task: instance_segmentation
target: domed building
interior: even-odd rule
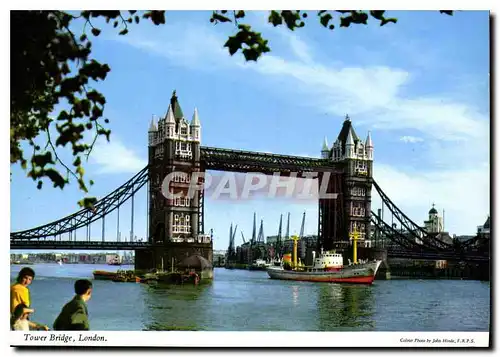
[[[433,204],[431,209],[429,211],[429,219],[425,221],[424,222],[424,226],[425,230],[429,233],[439,233],[444,231],[443,219],[444,218],[439,216],[438,212],[435,208],[435,204]]]

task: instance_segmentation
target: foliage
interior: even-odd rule
[[[43,184],[42,178],[46,177],[57,187],[63,188],[69,181],[70,174],[76,179],[82,191],[88,192],[87,184],[84,180],[83,156],[88,157],[99,135],[105,136],[109,142],[110,130],[106,129],[101,122],[106,101],[105,96],[98,91],[89,87],[89,81],[103,81],[110,70],[109,66],[91,58],[92,45],[85,30],[89,28],[92,36],[99,36],[101,30],[93,26],[92,19],[103,17],[108,24],[112,19],[114,28],[120,24],[120,35],[125,35],[128,31],[128,24],[141,22],[135,11],[129,11],[126,17],[119,11],[82,11],[78,17],[61,11],[11,11],[12,40],[11,45],[11,123],[10,136],[11,164],[20,163],[23,169],[27,169],[28,159],[20,144],[26,140],[33,149],[29,159],[30,167],[27,175],[37,182],[37,188],[41,188]],[[74,160],[70,169],[59,157],[56,148],[67,145],[71,147]],[[164,12],[152,11],[143,13],[142,18],[149,19],[156,25],[165,23]],[[71,29],[71,22],[79,18],[84,20],[83,34],[75,35]],[[84,143],[84,132],[94,130],[91,145]],[[82,206],[91,206],[96,198],[86,198],[78,203]],[[42,149],[35,141],[41,136],[46,136],[46,144]],[[57,163],[66,169],[66,178],[56,168]],[[68,109],[60,109],[56,117],[52,117],[57,105]],[[55,127],[58,137],[52,138],[50,129]],[[104,119],[104,124],[108,123],[109,119]],[[93,184],[91,179],[88,184]]]
[[[91,22],[99,17],[118,30],[118,35],[127,35],[131,23],[139,24],[142,19],[150,20],[155,25],[165,24],[165,11],[148,11],[139,13],[133,10],[125,11],[81,11],[77,16],[63,11],[11,11],[11,119],[10,140],[11,164],[19,164],[37,184],[38,189],[42,188],[44,178],[50,179],[54,187],[63,188],[72,177],[76,179],[81,190],[88,193],[82,159],[87,159],[98,137],[103,135],[109,142],[110,130],[104,126],[110,121],[103,118],[106,101],[105,95],[90,87],[90,81],[104,81],[110,70],[109,66],[91,58],[92,43],[89,36],[98,37],[102,31]],[[214,24],[232,22],[238,27],[236,34],[229,37],[224,45],[231,56],[240,50],[247,61],[256,61],[265,53],[270,51],[268,41],[246,24],[240,23],[247,14],[242,10],[230,11],[213,11],[210,21]],[[383,25],[397,22],[395,18],[386,18],[383,11],[331,11],[321,10],[316,13],[320,24],[333,31],[335,19],[339,19],[339,27],[348,27],[352,24],[366,24],[371,17]],[[284,25],[292,31],[304,26],[309,13],[298,11],[270,11],[268,20],[274,27]],[[71,147],[74,160],[71,165],[66,165],[60,158],[57,151],[58,146],[67,147]],[[91,196],[79,201],[80,206],[92,207],[96,199]],[[72,30],[78,18],[83,24],[82,34],[75,34]],[[91,145],[84,143],[84,133],[92,132],[93,138]],[[27,142],[32,148],[32,152],[26,153],[21,147],[21,142]],[[55,129],[57,133],[56,138],[51,138],[51,131]],[[61,166],[67,171],[62,173],[56,168]],[[43,148],[34,140],[43,140]],[[452,11],[440,11],[451,16]],[[90,179],[88,185],[94,184]]]
[[[214,24],[221,23],[234,22],[239,30],[235,36],[230,36],[224,46],[228,48],[230,55],[234,54],[240,50],[247,61],[256,61],[263,54],[270,51],[267,40],[263,39],[260,33],[253,31],[249,25],[241,24],[241,19],[245,18],[245,12],[242,10],[231,11],[233,15],[229,15],[227,10],[214,11],[210,20]],[[319,10],[316,15],[319,21],[322,26],[331,30],[335,30],[335,17],[337,17],[339,22],[339,27],[348,27],[352,24],[367,24],[370,17],[379,22],[381,26],[391,23],[397,23],[397,18],[386,18],[384,10],[370,11],[346,10]],[[269,12],[268,22],[275,26],[286,25],[287,28],[293,31],[297,28],[302,28],[309,17],[307,11],[291,10],[279,11],[273,10]],[[442,10],[441,13],[452,15],[453,11]]]

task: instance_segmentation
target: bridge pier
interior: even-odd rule
[[[175,270],[178,264],[186,257],[196,254],[203,257],[213,264],[212,243],[172,242],[168,242],[163,245],[153,246],[152,248],[137,250],[135,252],[135,270],[147,270],[155,269],[167,271]],[[211,276],[207,278],[213,278]]]
[[[375,248],[357,247],[357,258],[363,260],[367,259],[368,260],[382,260],[382,264],[380,266],[375,279],[384,280],[389,280],[391,277],[391,271],[387,259],[387,250],[380,248]],[[348,264],[348,258],[352,261],[353,253],[353,249],[351,245],[349,248],[337,249],[337,251],[341,251],[344,259],[344,264]]]

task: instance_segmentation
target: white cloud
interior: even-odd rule
[[[286,29],[281,29],[280,33],[288,42],[292,51],[297,58],[303,62],[309,64],[313,63],[312,52],[308,44],[296,35],[292,33]]]
[[[489,176],[474,167],[466,169],[461,169],[442,171],[418,171],[404,172],[392,166],[380,164],[374,165],[374,177],[381,188],[403,212],[418,224],[423,225],[423,220],[428,218],[427,215],[432,203],[436,203],[436,208],[441,212],[445,209],[445,229],[451,233],[460,234],[474,234],[477,226],[483,223],[489,213]],[[372,211],[381,207],[380,198],[373,190],[372,195]],[[391,222],[390,213],[386,208],[385,213],[385,220]]]
[[[165,57],[175,64],[187,67],[195,67],[199,70],[212,70],[221,66],[236,65],[236,59],[230,57],[227,48],[222,47],[225,42],[222,36],[218,36],[217,33],[202,26],[181,24],[166,24],[164,30],[158,38],[158,32],[154,32],[155,36],[150,36],[146,33],[140,33],[138,30],[126,36],[114,36],[109,38],[110,40],[122,42],[142,50]]]
[[[99,174],[136,173],[145,167],[148,164],[146,160],[138,156],[138,154],[131,149],[126,147],[114,134],[110,139],[109,143],[106,141],[101,139],[97,141],[93,151],[90,156],[91,162],[97,166],[96,172]]]
[[[406,143],[412,143],[423,142],[424,140],[422,138],[413,136],[402,136],[401,138],[400,136],[400,141],[402,141]]]

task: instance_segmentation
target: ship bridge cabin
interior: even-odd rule
[[[314,264],[313,268],[316,269],[343,268],[343,258],[342,254],[339,254],[334,252],[325,252],[321,254],[318,258],[314,259]]]

